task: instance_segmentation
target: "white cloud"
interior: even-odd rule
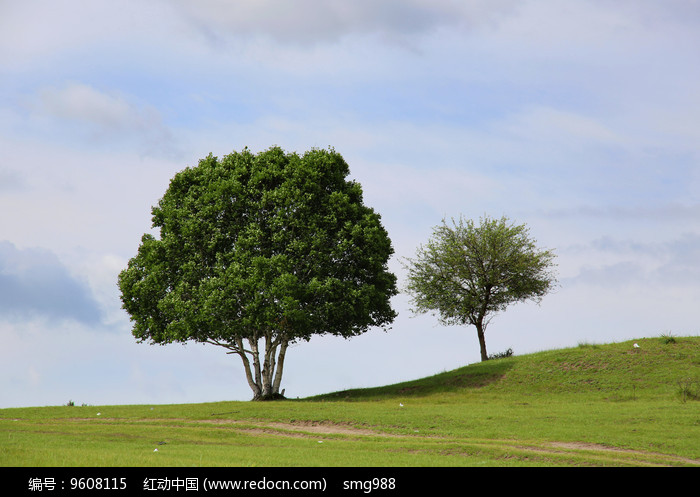
[[[0,192],[7,191],[15,191],[21,189],[25,186],[24,181],[20,174],[16,171],[8,169],[0,169]]]
[[[74,257],[83,259],[85,254],[74,256],[75,250],[92,251],[99,257],[106,254],[124,256],[137,247],[140,236],[150,228],[151,208],[164,193],[172,176],[191,163],[141,156],[134,151],[124,150],[108,151],[96,150],[81,142],[72,146],[41,141],[40,137],[24,136],[13,140],[0,139],[0,158],[23,182],[23,188],[0,192],[0,210],[14,214],[2,217],[0,224],[4,238],[21,247],[47,247],[65,261]]]
[[[37,65],[59,62],[59,66],[65,64],[64,54],[79,52],[83,56],[110,50],[117,43],[122,50],[138,52],[138,48],[159,38],[166,39],[168,34],[181,27],[172,15],[168,0],[147,2],[136,0],[123,0],[116,2],[109,0],[93,0],[86,2],[79,0],[9,0],[3,2],[0,20],[0,62],[6,69],[21,72],[38,70]],[[177,38],[170,38],[171,43],[177,43]]]
[[[588,242],[561,247],[560,252],[565,265],[561,281],[562,286],[569,287],[585,286],[595,288],[632,288],[636,286],[654,288],[661,293],[692,289],[700,278],[700,229],[694,233],[688,232],[661,236],[656,232],[652,235],[636,234],[634,238],[623,238],[611,233]]]
[[[70,83],[60,87],[43,88],[38,94],[38,103],[35,109],[40,116],[47,116],[56,122],[52,125],[63,131],[68,127],[75,126],[85,139],[113,147],[126,143],[134,143],[134,147],[142,153],[161,155],[177,155],[178,150],[170,130],[163,122],[159,112],[150,105],[131,102],[127,97],[116,92],[108,92],[100,91],[89,85],[78,83]]]
[[[336,42],[348,35],[357,34],[378,33],[388,38],[407,39],[412,36],[425,34],[444,26],[479,25],[490,22],[512,8],[515,2],[509,0],[489,1],[481,0],[467,4],[450,0],[392,0],[380,2],[368,0],[358,0],[351,2],[339,0],[304,0],[293,2],[281,0],[265,0],[230,2],[219,0],[204,0],[194,3],[178,0],[180,7],[189,19],[195,22],[200,30],[212,38],[263,35],[284,43],[312,44],[318,42]]]
[[[133,127],[144,129],[150,120],[148,114],[144,115],[127,102],[123,97],[102,93],[87,85],[74,83],[58,89],[54,88],[43,89],[40,94],[40,101],[45,112],[55,117],[62,119],[86,122],[105,132],[110,131],[119,131]]]
[[[503,136],[512,135],[518,139],[532,143],[544,142],[550,146],[557,147],[567,146],[581,149],[592,145],[597,147],[616,146],[626,146],[627,140],[623,135],[607,126],[601,119],[560,109],[537,106],[533,106],[520,109],[515,114],[505,119],[503,123],[496,125],[494,131]]]

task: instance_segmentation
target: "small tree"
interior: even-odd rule
[[[387,262],[394,250],[377,214],[363,203],[360,184],[346,180],[348,165],[335,150],[312,150],[301,156],[275,147],[256,155],[245,149],[219,160],[211,155],[174,176],[158,205],[153,208],[153,227],[161,229],[159,238],[145,233],[137,254],[119,276],[122,303],[133,322],[133,335],[141,342],[156,344],[192,341],[220,346],[241,358],[254,399],[278,398],[287,346],[321,333],[349,337],[366,332],[372,326],[387,326],[396,317],[388,300],[397,293],[395,276],[387,270]]]
[[[408,271],[407,291],[411,296],[416,314],[436,310],[443,325],[474,325],[477,330],[482,361],[488,360],[485,341],[485,330],[494,314],[504,310],[512,303],[531,300],[539,302],[550,290],[557,280],[551,270],[554,265],[554,255],[550,250],[538,250],[525,225],[512,225],[506,217],[496,220],[488,217],[482,218],[479,226],[461,217],[458,221],[452,220],[452,226],[448,226],[444,220],[441,225],[434,228],[433,236],[425,246],[420,246],[414,259],[407,258],[404,266]]]

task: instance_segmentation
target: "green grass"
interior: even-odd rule
[[[577,347],[487,361],[413,381],[376,388],[340,391],[306,399],[268,402],[224,402],[186,405],[72,406],[0,409],[0,466],[515,466],[700,466],[700,337],[663,337],[608,344],[581,344]]]

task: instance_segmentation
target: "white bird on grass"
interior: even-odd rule
[[[633,344],[634,348],[639,348],[639,345],[636,343]]]

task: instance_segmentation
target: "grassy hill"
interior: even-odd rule
[[[548,351],[473,364],[430,377],[377,388],[340,391],[306,399],[269,402],[223,402],[185,405],[65,406],[0,410],[0,466],[473,466],[700,466],[700,337],[661,337],[601,345],[585,344],[572,348]]]
[[[477,390],[481,393],[499,393],[512,395],[559,394],[599,394],[610,399],[626,398],[639,392],[648,397],[656,395],[665,396],[678,390],[680,382],[685,385],[690,378],[700,382],[700,337],[684,337],[662,336],[657,338],[643,339],[604,345],[582,344],[574,348],[547,351],[473,364],[426,378],[378,388],[345,391],[314,397],[313,400],[367,400],[375,398],[422,396],[449,392],[463,394],[473,393]]]

